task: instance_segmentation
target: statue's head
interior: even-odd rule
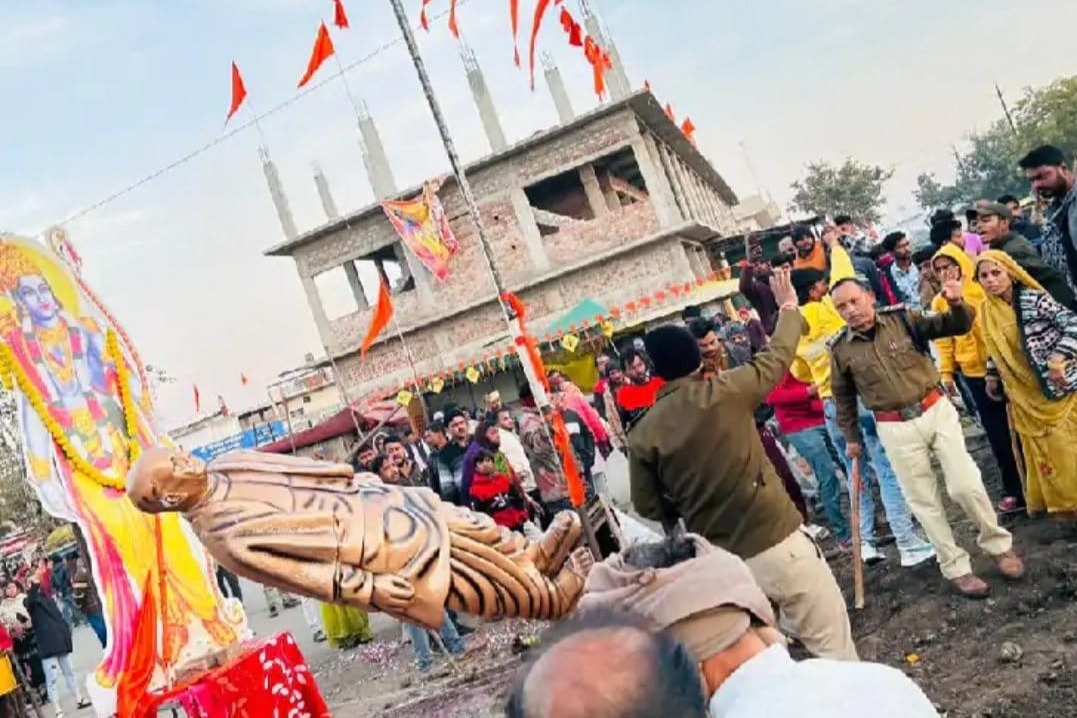
[[[126,483],[128,496],[139,509],[147,513],[158,513],[172,511],[185,512],[197,506],[205,497],[208,491],[208,477],[205,463],[187,452],[169,448],[156,447],[145,450],[129,471]]]

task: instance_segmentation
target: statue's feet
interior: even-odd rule
[[[578,542],[582,532],[581,520],[575,511],[562,511],[555,516],[550,526],[537,543],[538,550],[534,558],[534,562],[539,571],[547,576],[559,571],[566,558]]]
[[[587,575],[593,566],[594,561],[589,549],[585,547],[580,547],[571,552],[558,574],[553,580],[555,591],[554,599],[551,603],[552,619],[558,619],[569,613],[575,606],[583,592]]]

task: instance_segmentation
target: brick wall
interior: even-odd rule
[[[606,261],[573,272],[519,293],[529,310],[531,331],[538,334],[585,298],[592,298],[606,305],[620,304],[673,283],[694,280],[679,239],[671,238],[629,251]],[[507,328],[496,303],[490,302],[458,316],[407,333],[406,338],[422,376],[456,366],[459,361],[476,359],[492,341],[502,346],[508,342]],[[355,352],[337,360],[338,377],[351,397],[360,397],[379,389],[394,388],[410,379],[410,369],[399,341],[392,335],[375,345],[362,363]]]

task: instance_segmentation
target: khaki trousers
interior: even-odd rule
[[[996,556],[1012,549],[1012,535],[999,526],[998,519],[984,486],[980,470],[967,450],[958,412],[949,400],[943,398],[917,419],[901,422],[877,422],[878,433],[912,512],[920,523],[937,553],[941,571],[945,578],[953,579],[972,572],[969,553],[956,544],[947,516],[942,495],[942,487],[931,465],[932,454],[938,459],[943,471],[945,488],[951,500],[958,504],[978,530],[977,544],[989,555]]]
[[[854,661],[859,660],[853,640],[845,602],[834,576],[816,544],[799,528],[777,545],[745,561],[766,596],[779,607],[783,623],[791,628],[809,651],[821,658]]]

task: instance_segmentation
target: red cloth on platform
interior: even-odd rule
[[[288,716],[292,718],[330,718],[331,714],[299,648],[288,632],[270,638],[247,641],[240,655],[231,661],[171,690],[149,694],[142,706],[143,710],[137,718],[156,718],[160,705],[178,702],[190,718],[259,718],[271,716]]]

